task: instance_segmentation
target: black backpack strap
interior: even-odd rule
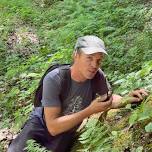
[[[62,79],[61,84],[61,89],[60,96],[61,102],[66,99],[70,91],[71,85],[71,75],[70,66],[68,65],[64,66],[63,66],[59,68],[61,79]]]
[[[96,74],[92,80],[91,79],[92,93],[92,99],[95,99],[96,95],[97,94],[101,95],[106,94],[109,90],[106,79],[103,73],[98,70]]]
[[[43,88],[43,80],[46,75],[51,71],[57,68],[65,69],[66,72],[68,68],[69,70],[69,66],[71,65],[67,64],[56,64],[51,66],[45,71],[45,72],[40,81],[38,87],[35,91],[34,102],[34,106],[36,107],[40,107],[41,105],[42,94]],[[68,73],[64,72],[61,72],[61,75],[64,79],[64,77],[68,76]],[[64,86],[65,83],[66,85],[66,82],[63,82],[63,85],[61,83],[61,86]]]

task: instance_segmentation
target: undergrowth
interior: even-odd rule
[[[152,92],[151,92],[148,98],[142,102],[142,104],[136,109],[131,109],[127,112],[128,114],[127,115],[122,113],[125,109],[121,110],[115,114],[115,119],[121,114],[121,120],[117,119],[117,120],[111,120],[112,116],[109,116],[110,119],[105,121],[106,120],[99,121],[98,119],[94,118],[89,118],[87,123],[81,132],[78,132],[79,136],[72,149],[71,152],[123,152],[127,151],[136,152],[142,152],[144,149],[146,152],[150,152],[152,149],[151,142],[152,142],[151,138],[152,128],[152,116],[151,112],[152,104]],[[125,118],[124,124],[124,127],[120,126],[122,123],[122,119]]]
[[[27,152],[52,152],[50,151],[45,148],[41,146],[37,143],[36,144],[35,140],[28,140],[27,143],[27,145],[25,149]]]

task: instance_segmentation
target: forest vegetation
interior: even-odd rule
[[[72,150],[72,152],[80,151],[85,152],[140,152],[144,151],[148,152],[152,151],[152,61],[152,0],[66,0],[62,1],[58,0],[0,0],[0,151],[5,152],[8,143],[19,130],[27,119],[33,107],[33,102],[34,92],[38,85],[39,80],[50,64],[59,63],[72,63],[71,55],[77,38],[84,35],[95,35],[103,39],[105,42],[108,54],[101,66],[113,88],[114,93],[124,96],[133,89],[142,88],[149,90],[149,96],[140,105],[135,108],[129,105],[118,110],[108,112],[105,119],[90,118],[82,130],[78,133],[78,137]],[[36,149],[32,140],[28,147],[29,151],[43,152],[47,150],[41,148],[36,144]]]

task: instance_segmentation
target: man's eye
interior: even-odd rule
[[[93,58],[89,56],[86,58],[90,60]]]

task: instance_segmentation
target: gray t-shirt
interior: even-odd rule
[[[42,100],[41,99],[42,106],[47,107],[53,106],[62,107],[62,114],[65,115],[77,112],[87,107],[90,103],[92,99],[92,95],[91,82],[90,80],[85,80],[87,81],[83,82],[80,83],[73,80],[72,79],[70,90],[66,99],[63,101],[60,100],[59,96],[61,89],[61,81],[62,81],[59,73],[59,69],[58,68],[48,73],[44,79],[43,83],[43,87]]]
[[[73,80],[72,79],[70,90],[67,97],[64,101],[61,101],[60,96],[61,89],[61,85],[62,79],[59,72],[59,68],[57,68],[53,70],[46,75],[43,81],[43,88],[42,97],[41,104],[42,102],[42,107],[61,107],[62,109],[62,115],[65,115],[74,113],[84,109],[85,108],[91,103],[92,99],[92,95],[91,80],[87,80],[84,82],[77,82]],[[42,117],[41,115],[42,109],[41,107],[38,107],[34,109],[31,116],[35,116]],[[103,81],[104,87],[106,84],[108,89],[110,86],[105,77]],[[101,75],[104,75],[100,68],[99,72],[100,70]]]

